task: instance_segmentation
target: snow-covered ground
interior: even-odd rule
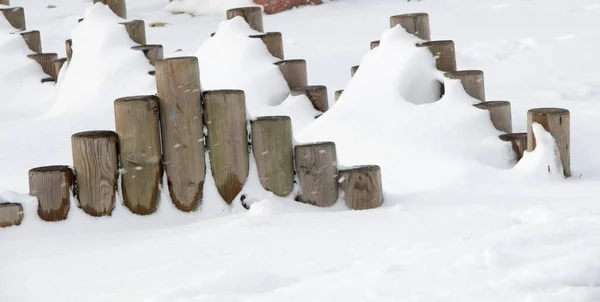
[[[28,49],[0,16],[0,93],[4,108],[0,112],[0,199],[24,201],[27,217],[20,227],[0,229],[0,302],[62,301],[140,301],[165,302],[188,301],[528,301],[600,301],[600,197],[600,144],[593,139],[600,136],[600,61],[596,60],[600,5],[594,0],[508,0],[504,1],[452,0],[397,1],[393,0],[341,0],[264,17],[265,30],[283,32],[285,58],[304,58],[308,61],[309,83],[327,85],[332,100],[334,90],[345,89],[338,103],[316,121],[306,97],[286,98],[288,90],[259,40],[244,38],[251,31],[240,19],[223,23],[222,1],[206,15],[170,14],[164,0],[128,0],[129,19],[169,23],[164,27],[147,27],[148,43],[163,44],[166,56],[198,55],[204,89],[231,88],[247,90],[249,115],[292,114],[296,142],[332,140],[337,144],[339,165],[378,164],[382,167],[385,203],[379,210],[349,211],[342,205],[321,209],[274,197],[258,189],[253,165],[247,187],[254,202],[249,210],[225,206],[213,189],[208,191],[200,213],[184,214],[174,209],[164,191],[160,211],[151,217],[135,217],[120,205],[112,218],[92,219],[73,207],[67,222],[43,223],[35,217],[35,200],[27,197],[27,170],[35,166],[71,163],[70,134],[78,131],[114,127],[112,103],[116,97],[155,92],[154,79],[146,73],[151,67],[140,53],[128,49],[133,45],[114,17],[102,6],[92,7],[91,0],[11,0],[13,5],[25,7],[28,28],[41,30],[44,51],[64,55],[64,39],[73,38],[75,53],[71,64],[62,70],[59,85],[38,83],[44,75],[35,63],[27,59]],[[389,30],[389,15],[422,11],[430,14],[432,39],[454,39],[459,69],[483,69],[488,100],[508,100],[512,102],[514,132],[525,131],[527,108],[556,106],[571,110],[571,160],[573,177],[567,180],[544,173],[549,159],[545,147],[527,155],[515,168],[508,145],[499,141],[485,111],[477,110],[455,82],[448,82],[448,96],[431,104],[432,84],[437,75],[427,51],[410,46],[414,39],[398,28]],[[381,47],[369,52],[369,41],[381,39]],[[350,65],[362,65],[350,82]]]

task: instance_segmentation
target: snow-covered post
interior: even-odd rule
[[[11,8],[0,8],[0,10],[3,14],[4,16],[11,26],[22,31],[26,31],[26,25],[24,9],[21,7],[13,7]]]
[[[359,65],[354,65],[356,66],[352,66],[350,72],[351,70],[351,77],[353,77],[358,70],[359,69]]]
[[[29,49],[36,53],[40,53],[42,52],[41,41],[40,32],[36,30],[32,31],[31,31],[20,33],[20,34],[23,38]]]
[[[226,203],[231,203],[241,191],[249,173],[249,159],[248,136],[246,114],[245,93],[241,90],[210,90],[204,92],[204,120],[208,131],[207,138],[207,145],[209,150],[210,162],[213,177],[219,193]]]
[[[532,129],[533,122],[539,124],[550,133],[555,140],[558,150],[563,169],[564,174],[567,178],[571,176],[570,161],[570,114],[569,110],[560,108],[535,108],[528,110],[528,138],[527,147],[528,151],[533,151],[536,147],[536,139]]]
[[[260,32],[264,32],[263,25],[262,8],[257,6],[255,7],[243,7],[230,9],[226,11],[227,20],[230,20],[237,16],[242,17],[250,26],[253,29]]]
[[[337,102],[337,101],[342,94],[344,90],[342,89],[343,90],[338,90],[334,92],[335,101]]]
[[[303,87],[308,85],[307,72],[307,68],[306,61],[302,59],[295,59],[293,60],[283,60],[275,63],[279,68],[282,74],[288,85],[290,90],[292,90],[296,88]]]
[[[73,52],[72,47],[72,39],[69,39],[65,41],[65,49],[68,62],[70,62],[70,61],[72,57]]]
[[[373,49],[379,46],[380,42],[381,41],[378,40],[370,42],[370,49]]]
[[[525,132],[521,133],[509,133],[500,135],[499,137],[501,140],[506,142],[510,142],[514,151],[517,156],[517,161],[519,161],[522,157],[524,152],[527,148],[527,138],[528,134]]]
[[[266,46],[268,51],[272,56],[282,60],[284,59],[284,52],[282,36],[281,32],[269,32],[259,35],[251,35],[250,38],[257,38],[261,39]]]
[[[113,131],[100,130],[98,131],[92,131],[80,132],[72,135],[71,139],[73,160],[76,182],[74,192],[78,199],[80,206],[84,212],[92,216],[110,216],[115,206],[116,191],[117,187],[118,175],[117,134]]]
[[[436,68],[441,71],[446,72],[452,72],[456,70],[455,46],[453,40],[443,40],[439,41],[433,41],[417,44],[418,47],[424,47],[428,48],[436,60]]]
[[[189,212],[196,210],[203,198],[203,188],[206,174],[204,144],[203,123],[199,69],[197,57],[176,57],[155,61],[157,92],[158,92],[161,123],[161,131],[163,156],[169,187],[170,196],[175,206],[182,211]]]
[[[62,67],[67,60],[67,58],[60,58],[58,59],[57,59],[52,62],[53,64],[53,72],[52,76],[58,83],[58,78],[60,71],[62,68]]]
[[[73,185],[73,172],[68,166],[60,165],[58,166],[46,166],[33,168],[29,172],[29,189],[30,195],[35,196],[38,200],[38,206],[37,211],[40,218],[45,221],[61,221],[67,219],[70,208],[70,191]]]
[[[132,49],[142,51],[147,59],[149,60],[150,64],[154,66],[156,61],[158,60],[162,60],[164,58],[163,53],[163,46],[161,45],[138,45],[140,46],[136,46],[132,47]]]
[[[58,55],[55,53],[42,53],[40,54],[36,54],[28,55],[28,58],[35,60],[41,67],[44,73],[45,73],[52,77],[54,73],[54,68],[53,61],[57,59],[58,59]]]
[[[93,2],[94,4],[99,2],[108,5],[109,8],[118,16],[124,19],[127,19],[127,17],[126,0],[94,0]]]
[[[121,170],[121,189],[124,205],[133,213],[140,215],[151,215],[157,210],[160,195],[159,188],[162,178],[163,172],[160,133],[158,96],[150,95],[117,98],[114,103],[115,121],[115,127],[118,138],[118,142]]]
[[[338,198],[338,176],[336,148],[334,142],[320,142],[315,143],[296,145],[294,149],[295,157],[295,167],[301,189],[299,199],[303,202],[321,207],[328,207],[334,205]]]
[[[256,162],[259,179],[262,186],[267,190],[278,196],[284,197],[289,195],[292,191],[294,186],[294,179],[293,156],[291,119],[287,116],[264,116],[251,121],[252,144],[253,154]]]
[[[427,13],[413,13],[409,14],[404,14],[392,16],[390,18],[390,28],[392,28],[399,24],[403,28],[409,33],[415,35],[421,39],[429,41],[430,39],[430,34],[429,17]]]
[[[383,192],[380,167],[375,165],[370,165],[366,166],[359,166],[341,170],[339,172],[339,176],[340,190],[344,192],[344,196],[345,204],[350,208],[354,210],[364,210],[376,208],[382,205],[383,201]]]
[[[512,133],[512,127],[511,106],[510,102],[506,101],[489,101],[473,105],[477,108],[489,111],[491,121],[495,128],[500,131],[508,133]]]
[[[328,98],[328,94],[326,86],[318,85],[311,86],[306,86],[297,88],[292,90],[291,94],[295,96],[302,95],[306,95],[311,102],[314,108],[319,111],[324,112],[328,110],[329,108]]]
[[[17,203],[4,203],[0,202],[0,228],[15,226],[20,225],[23,219],[24,214],[23,213],[23,208],[21,204]]]
[[[457,79],[461,80],[462,85],[465,91],[472,97],[481,101],[481,102],[485,102],[485,88],[484,75],[483,71],[479,70],[460,70],[462,71],[447,72],[444,74],[446,78],[453,79]]]
[[[142,20],[134,20],[132,21],[120,23],[120,24],[124,25],[127,32],[130,38],[136,43],[140,45],[145,45],[146,43],[145,22]]]

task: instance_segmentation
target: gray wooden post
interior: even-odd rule
[[[70,195],[73,184],[73,171],[67,166],[46,166],[34,168],[29,171],[29,190],[30,194],[38,199],[38,207],[37,211],[40,218],[45,221],[61,221],[67,219],[70,208]]]
[[[500,135],[499,138],[503,141],[512,143],[511,144],[512,148],[514,151],[516,155],[517,161],[519,161],[523,156],[524,151],[527,150],[527,139],[528,135],[526,131],[522,133],[509,133]]]
[[[302,59],[296,59],[294,60],[283,60],[275,63],[279,68],[282,74],[288,85],[290,90],[308,85],[307,70],[306,61]]]
[[[282,36],[281,32],[269,32],[264,34],[256,35],[251,35],[250,38],[256,38],[260,39],[265,45],[267,49],[272,56],[282,60],[284,59],[284,52]]]
[[[334,92],[335,101],[337,102],[337,101],[342,94],[344,90],[342,89],[343,90],[338,90]]]
[[[479,70],[460,70],[462,71],[447,72],[443,75],[447,78],[452,79],[456,79],[461,80],[462,85],[465,91],[472,97],[481,101],[481,102],[485,102],[485,88],[484,75],[483,71]]]
[[[491,121],[495,128],[500,131],[508,133],[512,133],[512,127],[511,106],[510,102],[506,101],[489,101],[473,105],[477,108],[489,111]]]
[[[21,7],[12,7],[10,8],[0,8],[0,12],[2,12],[4,16],[10,25],[16,29],[23,31],[27,30],[26,29],[26,25],[24,9]]]
[[[125,0],[94,0],[93,2],[94,4],[98,2],[104,3],[105,4],[118,16],[124,19],[127,19],[127,15],[126,2]]]
[[[356,66],[352,66],[350,72],[351,70],[351,77],[353,77],[358,70],[359,69],[359,65],[354,65]]]
[[[53,64],[53,72],[52,76],[58,83],[58,78],[60,71],[62,68],[62,67],[67,60],[67,58],[60,58],[58,59],[57,59],[52,62]]]
[[[430,34],[429,17],[427,13],[412,13],[410,14],[405,14],[393,16],[390,17],[390,28],[392,28],[399,24],[403,28],[409,33],[415,35],[423,40],[430,40]]]
[[[302,95],[306,95],[311,102],[314,108],[319,111],[324,112],[329,109],[328,98],[328,94],[326,86],[318,85],[309,86],[301,87],[291,90],[291,94],[295,96]]]
[[[10,227],[13,226],[17,226],[21,224],[24,216],[23,212],[23,208],[21,204],[17,203],[6,203],[0,202],[0,228]]]
[[[136,43],[140,45],[145,45],[146,43],[145,22],[142,20],[132,20],[132,21],[120,23],[125,26],[126,31],[131,39],[132,40]]]
[[[241,16],[250,26],[253,29],[260,32],[264,32],[263,25],[262,8],[257,6],[255,7],[247,7],[233,8],[226,11],[227,20],[230,20],[237,16]]]
[[[164,58],[163,53],[163,46],[161,45],[141,45],[137,46],[133,46],[132,49],[140,51],[142,51],[145,56],[149,61],[152,66],[154,66],[156,61],[158,60],[162,60]]]
[[[378,40],[370,42],[370,49],[373,49],[379,46],[380,42],[381,41]]]
[[[41,41],[40,32],[36,30],[32,31],[29,31],[20,33],[20,34],[23,38],[29,49],[38,54],[42,52],[42,48]]]
[[[68,63],[70,61],[72,57],[73,52],[72,47],[72,39],[69,39],[65,41],[65,49]]]
[[[54,74],[54,65],[53,61],[57,59],[58,59],[58,55],[55,53],[43,53],[39,54],[32,54],[27,56],[27,57],[36,61],[41,67],[43,71],[43,72],[52,77]]]
[[[321,207],[328,207],[334,205],[338,198],[338,179],[337,158],[335,144],[332,142],[321,142],[308,144],[296,145],[294,149],[295,157],[295,167],[301,189],[300,201]]]
[[[532,123],[538,123],[547,131],[552,135],[556,142],[562,164],[564,174],[567,178],[571,176],[570,159],[570,114],[569,110],[560,108],[536,108],[528,110],[528,151],[532,151],[535,150],[536,144],[536,139],[532,129]]]
[[[383,192],[380,167],[375,165],[368,166],[361,166],[340,170],[339,175],[340,188],[344,193],[344,199],[347,206],[354,210],[363,210],[376,208],[382,205],[383,201]]]
[[[439,41],[433,41],[417,44],[418,47],[428,48],[436,60],[436,68],[441,71],[446,72],[451,72],[456,71],[457,67],[456,65],[455,48],[455,43],[451,40],[443,40]]]

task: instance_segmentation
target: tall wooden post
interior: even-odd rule
[[[324,112],[329,109],[328,98],[328,94],[326,86],[318,85],[309,86],[301,87],[291,90],[291,94],[295,96],[302,95],[306,95],[311,102],[314,108],[319,111]]]
[[[351,70],[351,77],[353,77],[358,70],[359,69],[359,65],[354,65],[356,66],[352,66],[350,72]]]
[[[94,4],[98,2],[106,4],[116,15],[124,19],[127,19],[127,15],[126,2],[125,0],[94,0],[93,2]]]
[[[461,71],[448,72],[444,74],[446,78],[453,79],[457,79],[461,80],[462,85],[465,91],[472,97],[481,101],[481,102],[485,102],[485,90],[484,75],[483,71],[479,70],[463,70]]]
[[[232,202],[236,196],[240,193],[249,173],[249,158],[245,95],[242,90],[212,90],[204,92],[204,120],[208,130],[207,139],[212,173],[218,190],[223,199],[228,203]]]
[[[509,133],[500,135],[499,138],[503,141],[512,143],[511,144],[512,148],[516,154],[517,160],[518,162],[522,157],[523,155],[525,150],[527,150],[527,139],[528,135],[526,131],[522,133]]]
[[[342,89],[343,90],[338,90],[334,92],[335,101],[337,102],[339,98],[342,94],[344,90]]]
[[[120,24],[124,25],[127,32],[130,38],[136,43],[141,45],[145,45],[146,43],[145,22],[142,20],[132,20],[134,21],[124,22]]]
[[[159,98],[153,95],[118,98],[114,103],[115,119],[115,127],[118,137],[121,168],[121,187],[124,204],[132,212],[139,215],[151,215],[157,210],[160,196],[159,189],[163,173],[162,164],[159,117]]]
[[[53,76],[54,72],[54,66],[53,61],[57,59],[58,59],[58,55],[55,53],[43,53],[41,54],[36,54],[28,55],[27,57],[36,61],[41,67],[44,73],[48,74],[49,76]]]
[[[284,59],[284,52],[282,36],[281,32],[269,32],[259,35],[251,35],[250,38],[257,38],[262,40],[266,47],[269,52],[272,56],[282,60]]]
[[[379,46],[380,45],[380,41],[378,40],[370,42],[370,48],[371,50]]]
[[[9,8],[0,8],[0,12],[2,12],[4,16],[11,26],[19,30],[24,31],[26,30],[26,25],[24,9],[21,7],[13,7]]]
[[[536,147],[536,139],[532,129],[532,123],[538,123],[554,137],[560,156],[565,177],[571,177],[570,160],[570,114],[569,110],[560,108],[536,108],[528,110],[528,151],[533,151]]]
[[[29,189],[30,195],[37,197],[38,201],[38,215],[42,220],[49,221],[61,221],[67,219],[70,208],[70,194],[73,183],[73,171],[67,166],[45,166],[31,169],[29,172]]]
[[[436,60],[436,68],[441,71],[446,72],[451,72],[456,71],[457,67],[456,65],[455,48],[455,43],[451,40],[444,40],[440,41],[433,41],[417,44],[418,47],[428,48]]]
[[[332,142],[315,143],[298,145],[295,146],[295,167],[301,189],[300,201],[321,207],[328,207],[334,205],[338,198],[338,179],[337,158],[335,144]]]
[[[76,184],[74,192],[78,199],[80,207],[88,214],[92,216],[110,216],[115,206],[118,173],[117,134],[112,131],[94,131],[80,132],[73,135],[71,140],[72,144],[73,161],[76,180]]]
[[[21,225],[24,216],[23,212],[23,208],[21,204],[17,203],[0,203],[0,228],[15,226]]]
[[[291,90],[308,85],[307,68],[306,61],[302,59],[296,59],[294,60],[283,60],[275,63],[279,68],[287,83],[290,89]]]
[[[60,71],[62,68],[62,67],[67,60],[67,58],[61,58],[53,61],[53,72],[52,76],[58,83],[58,78]]]
[[[141,46],[136,46],[132,47],[132,49],[142,51],[147,59],[149,60],[150,64],[154,66],[156,61],[158,60],[162,60],[164,58],[163,53],[163,46],[161,45],[139,45]]]
[[[512,127],[511,106],[510,102],[506,101],[489,101],[473,105],[477,108],[490,111],[489,112],[492,123],[497,130],[508,133],[512,133]]]
[[[230,20],[237,16],[241,16],[250,26],[253,29],[260,32],[264,32],[263,26],[262,11],[262,7],[241,7],[239,8],[235,8],[227,10],[226,13],[227,20]]]
[[[376,208],[382,205],[383,201],[383,192],[380,167],[375,165],[371,165],[369,166],[361,166],[345,169],[339,171],[339,180],[341,189],[344,193],[344,199],[347,206],[354,210],[363,210]]]
[[[20,33],[20,34],[23,38],[29,49],[38,54],[42,52],[42,48],[41,41],[40,32],[36,30],[32,31],[24,32]]]
[[[198,61],[197,57],[175,57],[155,61],[157,92],[158,90],[161,123],[163,154],[170,195],[174,204],[178,209],[188,212],[196,210],[202,200],[205,177],[205,165],[204,142],[200,79]]]
[[[413,13],[409,14],[405,14],[392,16],[390,18],[390,28],[392,28],[399,24],[403,28],[409,33],[415,35],[421,39],[429,41],[430,39],[430,34],[429,17],[427,13]]]
[[[65,41],[65,49],[68,62],[70,62],[70,61],[72,57],[73,52],[72,47],[72,39],[69,39]]]

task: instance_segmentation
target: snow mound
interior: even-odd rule
[[[184,12],[198,15],[211,14],[222,13],[231,8],[237,7],[250,6],[256,6],[251,0],[174,0],[168,4],[165,8],[166,10],[174,12]]]
[[[515,170],[519,171],[525,174],[540,176],[546,176],[562,178],[564,177],[562,164],[560,157],[560,153],[553,136],[538,123],[532,123],[532,130],[536,139],[536,145],[535,150],[524,152],[523,157],[515,166]]]

